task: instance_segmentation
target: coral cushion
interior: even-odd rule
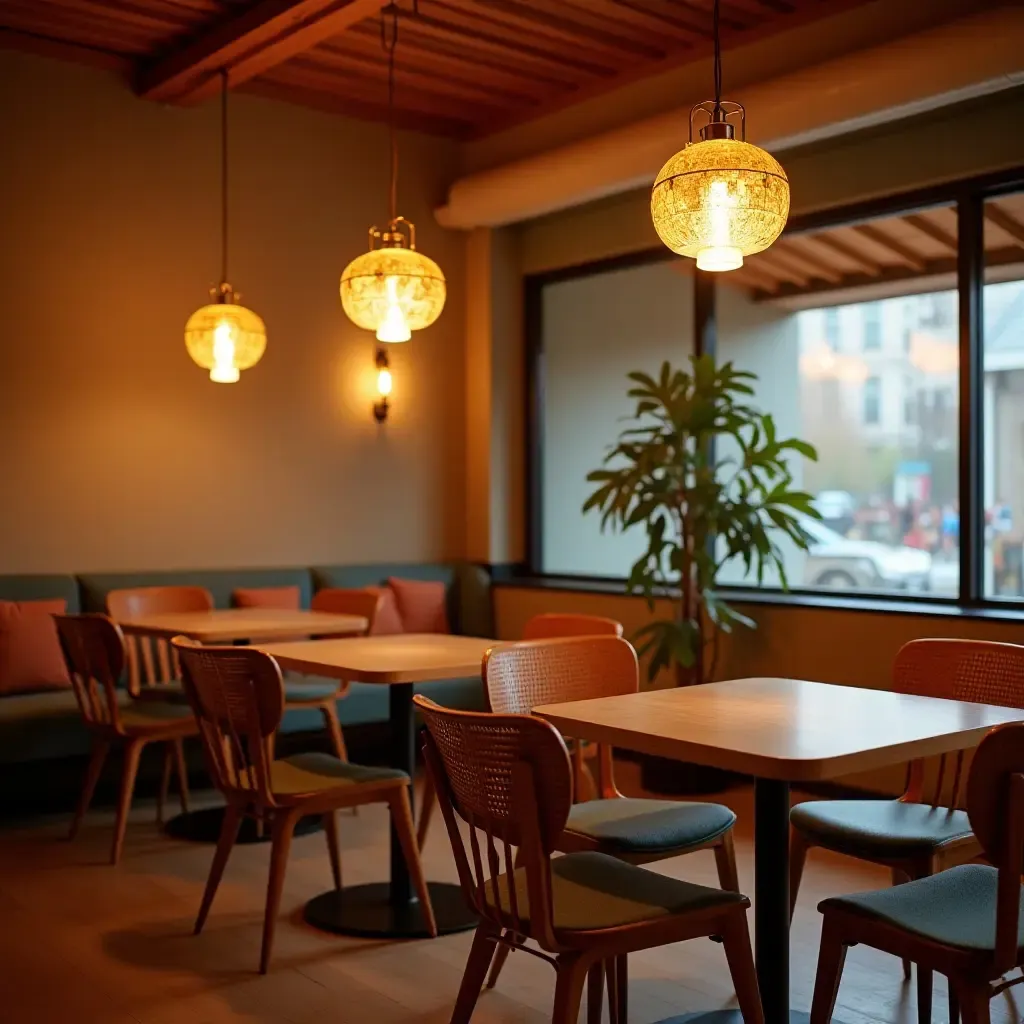
[[[388,579],[388,585],[394,593],[403,628],[406,633],[450,633],[446,605],[446,589],[443,582],[427,582],[392,578]]]
[[[233,591],[232,601],[235,606],[241,608],[260,608],[282,610],[300,610],[300,588],[296,586],[283,586],[281,587],[249,588],[238,588]]]
[[[63,599],[19,602],[0,601],[0,695],[70,687],[70,682],[59,642],[53,614],[65,614],[67,602]]]
[[[364,589],[379,594],[382,599],[377,609],[370,635],[389,635],[400,634],[404,631],[394,591],[389,587],[376,587],[372,586]]]

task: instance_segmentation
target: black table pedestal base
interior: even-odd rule
[[[219,838],[226,808],[222,806],[216,806],[180,814],[166,822],[164,829],[169,836],[195,842],[216,844]],[[256,821],[248,815],[243,821],[238,833],[237,844],[247,844],[270,841],[271,835],[271,826],[269,822],[264,823],[262,835],[259,834]],[[306,816],[297,823],[294,834],[297,838],[319,830],[321,826],[321,816]]]
[[[313,927],[330,932],[360,937],[414,939],[430,937],[417,899],[397,906],[391,903],[389,883],[374,883],[325,892],[307,903],[304,912],[304,920]],[[460,886],[430,881],[428,885],[439,936],[475,928],[478,919],[466,904]]]

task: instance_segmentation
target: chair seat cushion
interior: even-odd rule
[[[274,761],[271,766],[271,787],[275,796],[292,797],[320,792],[339,787],[389,780],[408,780],[406,773],[397,769],[362,766],[344,762],[330,754],[311,752],[296,755]]]
[[[120,714],[121,724],[128,732],[153,730],[177,722],[195,722],[190,706],[172,700],[160,701],[153,699],[129,700],[121,705]]]
[[[928,805],[887,800],[833,800],[802,803],[793,808],[791,818],[793,826],[822,846],[855,855],[892,857],[911,856],[917,853],[926,853],[936,847],[972,835],[966,812]]]
[[[318,677],[314,678],[287,675],[284,682],[285,705],[302,704],[318,704],[335,696],[342,684],[333,680]]]
[[[551,860],[554,928],[559,931],[587,931],[638,924],[679,913],[748,902],[745,896],[676,879],[633,865],[603,853],[590,851],[562,855]],[[526,923],[530,920],[525,867],[514,871],[514,886],[519,919]],[[506,873],[498,878],[498,895],[501,910],[511,914],[508,878]],[[489,904],[493,907],[493,886],[487,884],[486,889]]]
[[[734,825],[737,816],[728,808],[720,804],[624,798],[595,800],[573,805],[565,829],[599,841],[606,852],[621,854],[654,854],[699,846],[720,837]]]
[[[991,866],[972,864],[952,868],[931,876],[883,890],[831,898],[821,903],[819,908],[825,916],[833,909],[841,907],[889,923],[926,940],[968,951],[993,953],[995,946],[995,932],[998,871]],[[1018,945],[1024,948],[1024,892],[1021,896],[1022,914],[1018,928]]]

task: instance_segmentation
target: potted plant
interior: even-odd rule
[[[587,476],[595,487],[582,509],[600,511],[602,530],[644,529],[648,546],[629,572],[627,592],[644,594],[652,613],[659,598],[672,602],[672,616],[651,620],[634,635],[640,656],[647,655],[648,682],[665,669],[673,672],[676,685],[700,684],[713,678],[720,634],[739,626],[755,628],[755,622],[731,606],[715,585],[723,565],[736,558],[749,576],[761,584],[768,573],[776,574],[783,588],[788,586],[782,538],[799,550],[807,550],[810,540],[800,517],[820,518],[809,495],[794,484],[795,459],[817,459],[814,447],[799,439],[778,437],[772,416],[751,404],[756,376],[705,355],[691,358],[686,371],[664,363],[657,378],[641,372],[629,373],[629,396],[636,400],[634,415],[604,459],[604,465]],[[683,772],[672,763],[644,766],[647,788],[680,791],[664,781],[689,775],[687,791],[721,786],[722,776],[702,781],[696,776],[715,773]]]

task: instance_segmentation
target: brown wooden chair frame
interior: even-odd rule
[[[825,901],[820,908],[824,916],[820,954],[811,1013],[811,1024],[829,1024],[835,1004],[848,947],[861,943],[917,964],[919,976],[924,976],[930,989],[933,972],[941,973],[949,979],[951,1020],[961,1013],[965,1024],[989,1024],[991,997],[1024,978],[1003,979],[1005,975],[1024,964],[1024,949],[1019,945],[1021,877],[1024,866],[1024,722],[995,727],[979,746],[970,772],[967,793],[967,810],[984,857],[998,869],[994,954],[948,946],[857,911],[854,907]]]
[[[480,919],[450,1024],[469,1024],[496,947],[522,949],[551,963],[557,972],[552,1024],[576,1022],[584,985],[588,983],[590,1020],[599,1020],[605,965],[614,965],[628,953],[698,937],[721,936],[746,1024],[764,1024],[746,918],[747,901],[592,931],[558,931],[553,918],[551,858],[564,831],[572,799],[571,764],[564,740],[550,724],[532,716],[462,712],[443,709],[420,695],[414,698],[427,722],[424,749],[427,768],[434,780],[465,897]],[[525,872],[529,920],[520,911],[514,886],[506,886],[508,898],[503,901],[498,877],[513,875],[518,864]],[[624,1008],[612,998],[612,1022],[625,1024]],[[458,817],[468,825],[468,841],[459,826]],[[625,1001],[623,986],[614,995]],[[531,939],[540,949],[526,945]]]

